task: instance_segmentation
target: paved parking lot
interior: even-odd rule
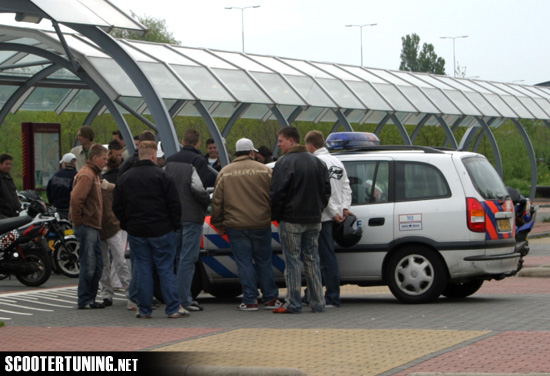
[[[427,372],[454,373],[458,372],[530,374],[550,372],[550,359],[546,356],[550,351],[550,280],[546,278],[528,278],[514,277],[499,281],[486,282],[478,293],[464,300],[441,299],[435,303],[423,305],[405,305],[398,302],[385,287],[344,286],[342,308],[327,309],[323,314],[314,314],[306,311],[299,315],[275,315],[269,311],[237,312],[238,299],[221,301],[204,294],[198,298],[206,309],[185,319],[167,320],[162,306],[155,310],[152,320],[137,320],[126,308],[124,296],[120,293],[112,306],[102,310],[76,310],[76,281],[56,275],[46,286],[38,289],[25,288],[15,280],[0,282],[0,316],[7,326],[0,328],[0,351],[167,351],[186,354],[186,361],[205,366],[260,367],[296,367],[311,375],[403,375]],[[550,238],[532,239],[532,251],[525,262],[527,267],[550,263]]]

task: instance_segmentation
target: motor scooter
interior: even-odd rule
[[[515,252],[520,253],[522,257],[518,271],[521,267],[523,263],[523,258],[530,252],[529,243],[527,238],[535,223],[537,208],[531,204],[530,199],[523,196],[518,189],[515,189],[510,187],[506,187],[509,195],[513,202],[515,215],[515,233],[516,245]]]

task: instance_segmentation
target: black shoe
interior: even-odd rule
[[[112,300],[107,298],[103,299],[103,305],[106,307],[112,306],[113,304]]]
[[[88,304],[83,306],[78,306],[78,309],[94,309],[105,308],[105,306],[103,303],[99,303],[94,301],[94,302]]]

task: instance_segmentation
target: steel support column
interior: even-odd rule
[[[526,146],[530,161],[531,167],[531,187],[530,191],[529,198],[533,201],[535,197],[537,181],[537,163],[534,149],[529,137],[527,133],[521,124],[517,119],[512,119],[512,121],[516,126],[522,137]]]
[[[98,27],[78,24],[66,23],[67,26],[80,33],[99,45],[101,49],[114,59],[130,78],[143,97],[156,123],[163,146],[164,151],[167,157],[179,151],[179,146],[174,126],[165,104],[158,92],[150,80],[130,54],[111,37]]]
[[[492,146],[495,159],[496,169],[500,176],[502,177],[503,173],[502,166],[502,161],[498,145],[494,136],[486,122],[480,117],[476,117],[476,119],[483,129],[488,138],[488,139]]]
[[[418,124],[417,125],[413,132],[411,136],[411,141],[414,145],[415,140],[425,124],[430,118],[433,115],[429,114],[425,114]]]
[[[404,143],[406,145],[412,145],[411,139],[410,138],[404,126],[395,114],[390,114],[390,119],[393,121],[401,135]]]
[[[248,103],[242,103],[234,112],[231,116],[229,120],[226,124],[221,134],[224,139],[225,139],[232,128],[236,122],[250,106],[250,104]]]
[[[439,115],[435,115],[436,120],[438,121],[444,130],[444,131],[446,135],[446,139],[444,145],[448,142],[450,141],[452,145],[451,145],[453,149],[457,150],[458,149],[458,145],[455,137],[454,136],[453,132],[446,122],[443,117]]]

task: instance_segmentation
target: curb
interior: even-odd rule
[[[517,275],[520,277],[550,277],[550,264],[543,264],[537,267],[525,268],[519,271]]]
[[[183,376],[306,376],[305,372],[297,368],[283,368],[261,367],[240,367],[208,366],[196,366],[190,365],[188,366],[169,366],[161,367],[163,371],[173,371],[175,374]]]

